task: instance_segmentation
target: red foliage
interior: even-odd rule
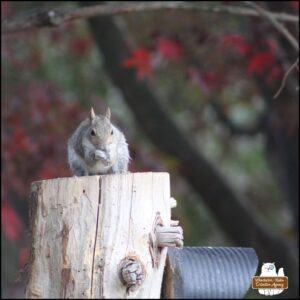
[[[187,68],[187,79],[193,84],[200,87],[201,90],[205,93],[209,93],[212,91],[219,91],[223,86],[225,82],[224,74],[218,72],[210,71],[201,72],[196,68],[191,66]]]
[[[15,128],[14,130],[12,146],[13,146],[13,151],[23,153],[25,153],[29,151],[30,147],[31,144],[28,136],[27,136],[22,128]]]
[[[163,58],[169,61],[177,61],[181,59],[183,55],[184,51],[184,50],[181,44],[177,41],[171,39],[167,37],[159,37],[157,44],[157,51],[161,54]]]
[[[272,67],[268,75],[267,81],[269,82],[267,83],[272,83],[273,81],[281,79],[283,75],[283,71],[281,67],[276,65]]]
[[[151,77],[153,74],[153,59],[154,55],[150,51],[150,50],[144,47],[140,47],[135,50],[129,58],[125,59],[121,62],[121,66],[125,68],[135,68],[137,72],[137,78],[142,79],[145,77]],[[168,61],[179,61],[183,56],[184,51],[183,48],[179,42],[166,37],[158,37],[157,44],[156,53],[160,53],[161,57]]]
[[[279,79],[282,74],[282,70],[278,63],[276,58],[276,54],[277,48],[275,44],[272,40],[260,40],[255,43],[250,41],[246,41],[244,37],[235,34],[233,35],[228,35],[222,38],[221,39],[221,46],[228,48],[232,48],[235,52],[239,54],[245,58],[247,63],[247,72],[250,74],[264,75],[263,74],[267,75],[267,81],[270,83],[275,80]]]
[[[299,1],[291,1],[291,5],[293,9],[299,11]]]
[[[201,76],[204,83],[204,86],[203,86],[206,91],[214,90],[215,91],[219,91],[223,86],[225,82],[224,75],[223,73],[212,71],[206,71]]]
[[[81,56],[87,55],[90,51],[92,47],[91,39],[87,37],[78,37],[74,39],[73,39],[70,44],[70,49],[72,53],[76,55]],[[58,37],[53,37],[56,38]]]
[[[12,241],[16,241],[19,237],[23,230],[24,225],[9,203],[6,202],[2,205],[1,210],[1,218],[3,229],[4,232],[7,238]]]
[[[152,72],[151,61],[152,56],[150,52],[147,48],[142,47],[137,49],[133,52],[132,56],[122,61],[121,65],[126,68],[135,68],[137,72],[137,77],[138,79],[142,79],[147,76],[152,76]]]
[[[248,42],[246,42],[245,38],[239,35],[235,34],[231,34],[229,35],[225,35],[221,40],[221,45],[224,47],[232,48],[235,52],[241,55],[246,55],[250,53],[251,47]]]
[[[252,73],[256,73],[260,75],[262,75],[264,71],[270,68],[275,65],[275,57],[273,53],[269,52],[259,52],[252,56],[248,62],[248,65],[247,70],[250,74]]]
[[[69,172],[66,168],[65,164],[57,164],[56,162],[49,160],[47,160],[43,162],[43,164],[38,172],[38,178],[42,178],[43,180],[57,177],[57,173],[61,177],[65,176],[69,176]]]
[[[28,187],[32,181],[49,178],[71,175],[67,163],[66,158],[67,138],[72,129],[72,122],[66,122],[67,119],[78,120],[82,120],[82,115],[78,104],[71,104],[63,103],[56,89],[48,84],[42,84],[36,81],[33,81],[26,86],[19,86],[13,91],[11,96],[3,99],[6,108],[3,115],[3,121],[5,125],[2,136],[3,152],[2,158],[4,163],[3,171],[3,186],[10,196],[23,197],[28,194]],[[14,180],[8,180],[8,178],[14,178]]]
[[[269,39],[264,40],[253,37],[255,40],[246,40],[246,38],[238,34],[228,34],[220,38],[220,46],[224,49],[231,49],[242,58],[245,59],[248,74],[266,75],[269,83],[280,78],[282,74],[281,67],[276,58],[277,48],[275,43]],[[185,63],[189,61],[184,56],[185,53],[183,45],[174,39],[164,36],[159,33],[155,35],[156,43],[156,49],[152,54],[147,48],[141,47],[137,49],[133,52],[132,56],[122,61],[122,66],[126,68],[136,68],[138,80],[148,76],[152,76],[153,70],[157,65],[155,58],[160,57],[169,62],[177,62],[180,60]],[[207,92],[214,90],[218,90],[222,89],[226,75],[224,72],[218,72],[211,70],[199,71],[196,67],[190,66],[186,66],[187,78],[201,87],[201,89]]]
[[[12,12],[11,7],[10,1],[1,1],[1,16],[2,18],[10,16]]]

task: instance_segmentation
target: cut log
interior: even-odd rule
[[[160,248],[156,245],[151,240],[158,216],[163,226],[171,226],[170,219],[170,185],[168,173],[129,173],[100,176],[93,176],[51,179],[32,183],[30,206],[30,216],[32,240],[26,298],[159,298],[167,248]]]

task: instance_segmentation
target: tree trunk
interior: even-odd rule
[[[167,248],[159,248],[153,236],[157,223],[170,227],[170,211],[171,207],[169,173],[129,173],[112,175],[64,178],[34,182],[32,188],[30,206],[30,216],[32,240],[26,298],[159,298]]]

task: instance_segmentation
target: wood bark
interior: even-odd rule
[[[170,226],[170,211],[171,207],[169,173],[152,173],[133,173],[98,176],[63,178],[33,182],[30,206],[30,215],[32,240],[26,298],[159,298],[167,248],[159,248],[149,241],[155,227],[157,218],[166,226]],[[142,284],[135,289],[130,290],[125,286],[120,274],[120,266],[125,259],[132,259],[139,263],[144,273]]]

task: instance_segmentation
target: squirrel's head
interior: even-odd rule
[[[112,125],[110,121],[111,113],[109,108],[107,108],[105,115],[96,115],[94,112],[93,108],[91,108],[89,122],[90,120],[89,132],[88,130],[89,139],[96,148],[100,149],[104,149],[110,144],[113,142],[114,131]]]

